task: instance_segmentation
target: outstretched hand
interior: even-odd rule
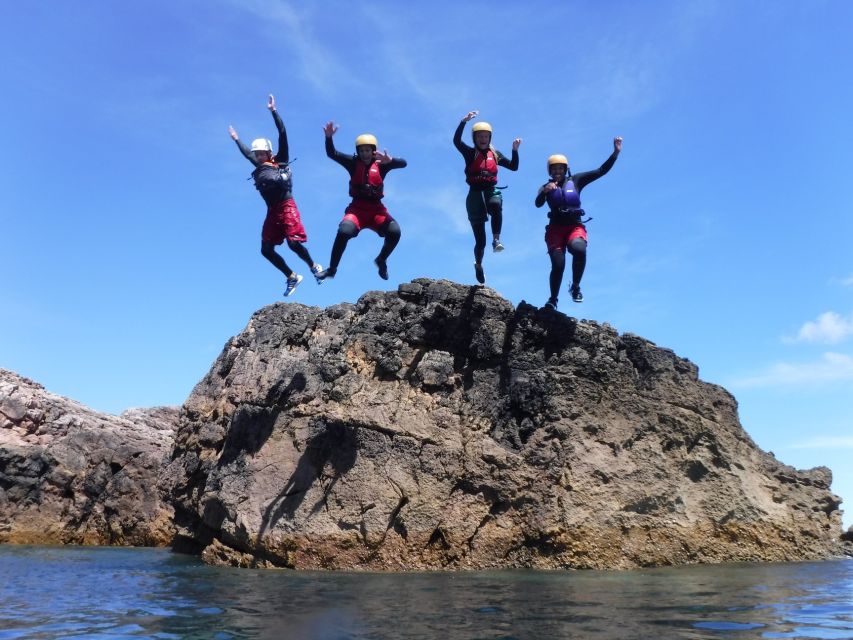
[[[381,152],[377,150],[374,154],[374,159],[381,164],[387,164],[391,162],[393,158],[388,154],[387,149],[381,151]]]
[[[618,152],[621,152],[622,144],[622,137],[618,136],[613,139],[614,150]]]
[[[230,136],[234,141],[238,140],[238,135],[236,131],[233,127],[233,126],[229,125],[228,131]]]
[[[512,147],[513,151],[517,151],[522,142],[522,138],[515,138],[512,144]]]
[[[330,121],[325,124],[324,128],[324,133],[326,138],[332,138],[337,131],[339,127]]]
[[[477,110],[473,110],[469,112],[462,118],[462,122],[467,122],[471,120],[479,115],[479,111]]]
[[[271,111],[275,111],[276,109],[276,105],[274,96],[271,93],[269,96],[267,108]]]

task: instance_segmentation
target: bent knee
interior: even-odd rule
[[[342,220],[339,225],[338,229],[338,233],[345,236],[349,238],[353,238],[357,235],[359,231],[355,223],[350,220]]]
[[[395,237],[399,238],[401,234],[401,229],[399,225],[395,220],[391,220],[386,227],[384,235],[387,237]]]
[[[568,248],[570,252],[574,255],[582,254],[586,253],[587,243],[584,239],[580,238],[574,238],[571,242]]]

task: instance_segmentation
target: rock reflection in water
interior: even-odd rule
[[[456,638],[699,638],[853,638],[853,562],[842,560],[814,563],[697,566],[629,572],[556,572],[528,571],[461,573],[388,574],[257,571],[207,567],[194,559],[158,550],[0,546],[0,638],[120,637],[177,638],[292,638],[297,639]]]

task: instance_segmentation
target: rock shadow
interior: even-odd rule
[[[332,474],[328,483],[323,490],[323,497],[311,511],[316,512],[324,503],[339,478],[346,473],[354,466],[358,452],[358,430],[356,426],[341,422],[321,422],[315,426],[315,432],[307,439],[305,449],[298,461],[296,467],[280,493],[270,503],[264,511],[256,542],[259,543],[267,531],[272,528],[283,518],[292,519],[304,500],[314,482],[321,479],[327,467],[331,467]]]
[[[223,466],[229,464],[245,453],[252,455],[259,451],[272,434],[278,418],[293,393],[304,390],[307,385],[305,375],[297,372],[283,389],[280,383],[272,387],[267,397],[268,405],[243,404],[235,412],[231,420],[218,465]]]

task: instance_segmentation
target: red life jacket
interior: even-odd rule
[[[373,200],[381,200],[383,196],[383,179],[380,170],[380,166],[378,162],[374,161],[369,165],[364,164],[362,161],[357,159],[351,177],[349,185],[349,195],[354,198]]]
[[[466,182],[471,186],[483,188],[497,184],[497,177],[498,167],[497,158],[494,152],[490,148],[484,153],[477,148],[473,161],[465,168],[466,178]]]

